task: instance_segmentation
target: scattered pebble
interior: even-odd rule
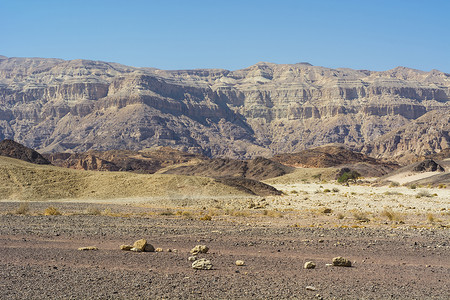
[[[316,287],[312,286],[306,286],[306,290],[312,291],[316,291],[318,289]]]
[[[196,261],[197,259],[197,257],[195,256],[190,256],[189,258],[188,256],[188,261]]]
[[[163,252],[163,249],[161,248],[157,248],[156,247],[155,252]]]

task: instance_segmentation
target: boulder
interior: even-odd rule
[[[204,258],[202,258],[197,260],[192,263],[192,267],[193,269],[204,270],[208,270],[212,269],[213,265],[212,265],[211,261]]]
[[[304,265],[304,269],[313,269],[317,266],[316,265],[314,262],[310,261],[306,262]]]
[[[199,253],[207,253],[209,249],[206,245],[199,245],[195,246],[193,249],[192,248],[190,252],[194,255],[198,254]]]
[[[335,257],[332,262],[334,266],[351,267],[351,261],[343,257]]]

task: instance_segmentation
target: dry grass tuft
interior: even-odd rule
[[[356,211],[356,210],[352,212],[352,215],[357,221],[362,222],[368,222],[371,220],[368,217],[366,212],[358,211]]]
[[[52,206],[50,206],[46,208],[44,212],[44,215],[48,216],[52,216],[61,215],[61,214],[58,209]]]
[[[403,219],[400,214],[397,213],[392,210],[393,209],[387,208],[383,208],[385,209],[381,212],[381,216],[383,216],[387,218],[391,221],[403,221]]]
[[[17,209],[16,209],[14,213],[17,214],[21,215],[25,215],[29,213],[30,211],[29,204],[27,203],[21,203]]]

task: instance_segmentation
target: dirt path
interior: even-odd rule
[[[259,223],[250,225],[245,217],[227,220],[219,219],[210,221],[190,220],[174,216],[116,217],[97,215],[30,216],[16,215],[0,215],[0,288],[2,299],[135,299],[139,298],[176,299],[283,299],[287,298],[306,299],[449,299],[450,267],[450,241],[448,229],[442,229],[296,228],[286,226],[285,222]],[[189,250],[198,243],[208,245],[211,251],[201,256],[211,260],[215,269],[208,271],[195,271],[188,260]],[[118,245],[130,243],[139,238],[145,238],[156,247],[164,248],[164,253],[136,253],[120,251]],[[326,267],[335,256],[345,256],[353,262],[353,268]],[[312,260],[318,265],[315,270],[304,270],[303,263]],[[99,251],[78,251],[77,247],[96,245]],[[138,211],[143,208],[114,206],[110,208]],[[245,260],[245,266],[237,267],[234,262],[239,259]],[[70,204],[72,208],[85,209],[85,204]],[[313,286],[316,290],[307,290],[306,286]],[[0,203],[3,212],[7,203]],[[167,252],[168,247],[177,252]]]

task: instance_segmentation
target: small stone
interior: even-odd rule
[[[163,249],[161,248],[157,248],[153,251],[158,252],[163,252]]]
[[[178,249],[172,249],[172,252],[176,253],[177,251],[178,253]]]
[[[304,265],[304,269],[313,269],[317,266],[316,265],[314,262],[310,261],[306,262]]]
[[[133,248],[136,248],[141,250],[142,251],[146,250],[145,249],[146,244],[147,246],[147,241],[145,239],[141,239],[136,241],[135,241],[133,245]]]
[[[199,253],[207,253],[209,249],[206,245],[199,245],[195,246],[193,249],[192,248],[190,252],[195,255]]]
[[[130,249],[130,251],[137,252],[144,252],[139,248],[134,247]]]
[[[169,248],[165,250],[168,252],[172,252],[172,249]]]
[[[352,266],[351,261],[345,258],[341,257],[335,257],[332,262],[334,267],[335,266],[350,267]]]
[[[132,245],[121,245],[120,248],[121,250],[126,251],[130,251],[133,247]]]
[[[238,260],[235,262],[236,266],[244,266],[245,264],[246,263],[242,260]]]
[[[313,286],[306,286],[306,290],[312,291],[316,291],[318,289]]]
[[[319,238],[318,243],[324,243],[324,240],[322,239],[320,239]]]
[[[330,267],[334,265],[332,264],[328,263],[324,265],[327,267]]]
[[[78,248],[78,250],[83,251],[94,250],[98,250],[98,248],[94,246],[89,246],[87,247],[82,247]]]
[[[193,269],[204,270],[208,270],[212,269],[213,265],[212,265],[211,261],[204,258],[196,260],[192,263],[192,267]]]
[[[195,256],[190,256],[189,258],[188,256],[188,261],[196,261],[197,259],[197,257]]]

